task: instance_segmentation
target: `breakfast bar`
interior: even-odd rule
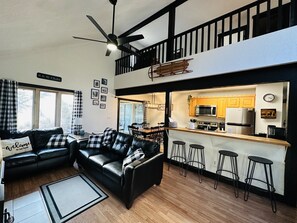
[[[172,141],[179,140],[186,142],[186,150],[188,155],[188,150],[189,144],[199,144],[205,146],[205,154],[206,170],[215,173],[216,171],[218,159],[218,151],[223,149],[238,153],[238,171],[241,182],[244,182],[247,173],[248,165],[248,157],[249,155],[264,157],[273,161],[272,169],[275,189],[277,194],[284,195],[285,164],[286,151],[290,147],[289,143],[283,140],[245,135],[222,132],[183,128],[167,128],[168,137],[169,141],[168,146],[168,157],[171,151]],[[255,177],[260,178],[264,178],[264,168],[258,165],[255,170]],[[255,186],[265,189],[265,187],[267,186],[255,181]],[[230,177],[229,173],[223,173],[224,176]],[[228,166],[228,162],[225,167],[230,168]]]

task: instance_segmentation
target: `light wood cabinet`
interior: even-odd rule
[[[211,97],[197,98],[193,98],[190,100],[189,111],[189,116],[195,116],[195,109],[197,105],[216,105],[217,107],[217,118],[225,118],[226,114],[226,108],[254,108],[255,106],[255,95],[243,95],[245,96],[241,96],[221,97]]]
[[[225,107],[232,108],[239,108],[240,106],[240,98],[238,97],[227,97],[227,106]]]
[[[217,117],[220,118],[225,118],[226,112],[226,110],[227,98],[218,98],[217,101]]]
[[[240,107],[243,108],[254,108],[255,106],[255,96],[242,96],[240,99]]]

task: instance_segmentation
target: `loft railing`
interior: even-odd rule
[[[286,28],[290,26],[297,25],[297,18],[296,5],[297,0],[259,0],[233,11],[174,36],[173,38],[164,40],[153,45],[138,51],[139,56],[130,55],[122,57],[116,61],[116,75],[122,74],[146,67],[158,63],[163,63],[171,60],[189,56],[227,45]]]

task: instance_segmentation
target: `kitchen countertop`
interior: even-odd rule
[[[183,128],[168,128],[168,127],[165,129],[170,130],[180,131],[187,132],[201,134],[216,136],[221,137],[231,138],[235,139],[251,141],[278,145],[285,146],[286,148],[292,146],[287,141],[271,138],[262,137],[246,135],[239,134],[235,134],[223,132],[210,131],[204,130],[195,129]]]

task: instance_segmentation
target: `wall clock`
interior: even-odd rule
[[[266,102],[271,102],[275,99],[275,95],[271,93],[268,93],[263,96],[263,100]]]

